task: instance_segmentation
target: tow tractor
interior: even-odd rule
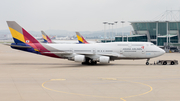
[[[173,65],[178,65],[178,60],[159,60],[155,63],[158,65],[168,65],[166,64]]]

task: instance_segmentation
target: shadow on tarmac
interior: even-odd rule
[[[0,65],[18,65],[23,66],[24,64],[24,66],[29,65],[33,65],[37,66],[35,65],[39,66],[37,65],[41,66],[44,65],[46,69],[47,68],[78,68],[93,67],[109,67],[112,68],[110,67],[115,66],[119,68],[120,67],[129,66],[133,67],[131,66],[135,67],[140,66],[147,66],[144,64],[115,64],[111,63],[107,64],[101,64],[99,63],[95,65],[83,65],[80,63],[3,63]]]
[[[51,66],[52,64],[52,67],[47,67],[50,68],[60,68],[75,67],[106,67],[104,66],[109,67],[114,66],[118,67],[131,66],[147,66],[144,64],[115,64],[111,63],[107,64],[103,64],[89,65],[83,65],[80,63],[68,63],[70,64],[66,63],[3,63],[0,65],[42,65]],[[57,67],[54,67],[55,66]]]

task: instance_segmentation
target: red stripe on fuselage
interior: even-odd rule
[[[36,49],[43,55],[53,57],[60,58],[60,57],[52,53],[48,54],[44,53],[45,52],[50,52],[50,51],[43,47],[41,43],[40,43],[32,36],[25,30],[22,28],[23,33],[26,44],[27,44],[34,48],[35,49]]]
[[[51,52],[49,50],[43,47],[41,43],[35,43],[34,45],[38,48],[39,52],[43,55],[57,58],[62,58],[52,53],[43,53],[46,52]]]

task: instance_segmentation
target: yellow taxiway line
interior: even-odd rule
[[[113,80],[124,81],[132,83],[141,84],[139,85],[144,85],[150,88],[150,90],[146,92],[140,94],[134,95],[123,97],[119,98],[121,97],[112,97],[104,96],[90,95],[85,94],[73,93],[61,91],[56,90],[45,87],[44,85],[49,82],[54,81],[63,81],[67,79],[52,79],[47,81],[43,83],[42,82],[42,87],[48,90],[62,93],[66,94],[70,94],[82,96],[89,96],[94,97],[105,98],[120,99],[124,101],[127,101],[124,99],[138,96],[144,95],[152,91],[153,89],[151,86],[140,82],[135,82],[124,80],[119,80],[115,78],[100,78],[103,80]]]

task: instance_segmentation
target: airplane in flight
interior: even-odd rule
[[[46,43],[40,43],[23,28],[14,21],[7,21],[8,26],[14,40],[14,44],[12,42],[10,46],[14,49],[16,49],[28,52],[35,53],[41,55],[58,58],[72,60],[70,61],[80,62],[83,64],[97,64],[97,62],[104,63],[108,63],[111,61],[125,59],[132,59],[130,60],[139,59],[147,59],[146,65],[149,65],[149,61],[151,57],[152,58],[160,56],[164,54],[165,52],[164,50],[149,42],[115,42],[105,43],[85,44],[58,44],[50,43],[52,44]]]

